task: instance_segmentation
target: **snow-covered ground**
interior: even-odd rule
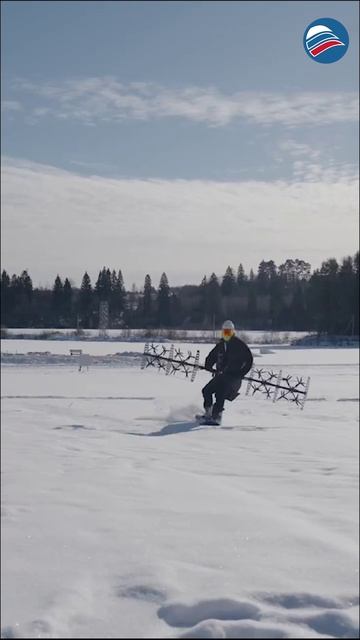
[[[78,340],[75,329],[6,328],[6,334],[8,338],[15,339],[19,337],[42,339],[40,337],[46,335],[46,340]],[[254,344],[271,343],[288,343],[292,340],[301,338],[310,334],[301,331],[277,332],[258,330],[252,331],[243,330],[245,331],[239,331],[239,335],[243,335],[243,339]],[[152,335],[153,339],[161,338],[166,340],[167,336],[171,335],[173,339],[178,339],[182,341],[187,339],[193,342],[198,340],[211,342],[214,338],[218,340],[219,331],[207,330],[182,330],[152,329]],[[110,329],[106,332],[108,341],[117,340],[122,341],[130,339],[133,341],[141,341],[145,339],[144,334],[149,330],[137,329]],[[83,334],[86,341],[97,340],[102,340],[97,329],[85,329]]]
[[[2,637],[43,638],[356,638],[358,634],[358,351],[354,349],[273,349],[257,354],[256,365],[312,378],[309,396],[304,411],[283,401],[274,404],[263,397],[242,396],[226,406],[222,428],[194,426],[193,415],[201,406],[201,389],[209,375],[200,371],[194,383],[148,369],[141,372],[137,356],[144,345],[115,345],[93,353],[88,369],[78,371],[76,357],[69,357],[69,349],[79,345],[47,341],[43,350],[38,342],[4,341],[1,350],[8,353],[2,367]],[[200,345],[202,359],[211,346]],[[47,356],[33,355],[39,351],[49,351]],[[121,353],[116,359],[106,354]]]

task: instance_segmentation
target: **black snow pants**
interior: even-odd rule
[[[212,414],[214,416],[218,416],[223,411],[225,400],[234,400],[237,396],[241,386],[242,378],[237,376],[233,376],[225,373],[216,375],[202,390],[204,401],[204,408],[205,410],[213,406],[213,394],[215,394],[216,401],[213,407]]]

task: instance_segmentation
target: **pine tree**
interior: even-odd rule
[[[294,330],[303,330],[307,327],[305,326],[306,320],[306,303],[305,299],[302,285],[300,281],[297,281],[294,288],[294,293],[290,307],[289,311],[291,319],[291,328]]]
[[[99,274],[95,287],[96,292],[100,301],[110,301],[111,295],[111,274],[110,270],[103,267]]]
[[[55,323],[55,325],[62,326],[63,308],[63,284],[61,279],[59,275],[57,275],[53,288],[52,293],[52,302],[53,320]]]
[[[107,299],[108,301],[110,300],[111,292],[111,272],[109,268],[107,268],[105,274],[105,287],[107,295]]]
[[[170,316],[172,325],[176,326],[180,326],[182,321],[183,311],[181,301],[179,297],[174,292],[170,298]]]
[[[208,283],[207,278],[204,274],[204,276],[200,284],[199,289],[200,298],[202,302],[203,306],[206,302],[207,297]]]
[[[250,269],[249,277],[248,296],[247,320],[250,325],[256,326],[257,307],[255,285],[255,275],[253,269]]]
[[[343,259],[338,272],[338,283],[339,313],[339,325],[337,328],[337,333],[354,333],[354,329],[356,322],[356,317],[359,313],[354,304],[355,301],[358,300],[358,280],[356,276],[355,265],[352,256],[348,256]]]
[[[234,293],[236,288],[236,283],[234,274],[232,268],[228,266],[222,281],[221,288],[222,292],[224,296],[228,296]]]
[[[110,295],[109,299],[110,305],[110,312],[112,319],[116,323],[118,323],[125,306],[125,290],[121,271],[120,269],[117,276],[115,269],[110,273]],[[105,288],[105,290],[107,286],[107,282],[109,278],[109,274],[107,271],[103,277]]]
[[[118,272],[116,283],[117,306],[117,309],[119,313],[123,312],[125,308],[126,295],[126,291],[123,278],[122,272],[120,269]]]
[[[213,327],[219,319],[222,314],[222,307],[221,290],[218,279],[215,273],[212,273],[210,277],[208,282],[207,289],[206,310],[208,318],[212,323]]]
[[[22,291],[22,287],[20,278],[15,274],[13,274],[11,278],[10,285],[10,287],[14,293],[16,295]]]
[[[359,258],[360,256],[359,251],[357,251],[353,258],[353,262],[354,272],[357,276],[359,273]]]
[[[165,327],[170,326],[170,289],[166,273],[163,273],[160,280],[157,299],[158,309],[158,319],[160,326]]]
[[[63,314],[68,323],[71,323],[72,313],[72,304],[73,292],[71,284],[68,278],[66,278],[63,287]]]
[[[148,273],[145,277],[143,293],[143,314],[145,323],[149,323],[151,318],[152,310],[152,287],[151,278]]]
[[[246,278],[243,266],[240,262],[237,273],[237,284],[238,286],[242,286],[246,280]]]
[[[3,270],[1,278],[1,325],[8,326],[8,320],[10,319],[12,311],[12,307],[11,302],[12,300],[10,286],[10,278],[6,270]]]
[[[21,274],[20,278],[21,286],[26,298],[29,303],[32,301],[33,293],[33,286],[31,278],[26,270],[24,270]]]
[[[82,280],[79,297],[79,314],[82,324],[85,328],[89,328],[93,302],[93,292],[90,277],[86,271]]]
[[[331,258],[322,263],[320,270],[316,270],[310,279],[309,288],[307,295],[308,303],[312,311],[315,326],[318,332],[326,332],[330,334],[335,334],[337,327],[339,314],[341,311],[338,282],[339,266],[336,259]]]
[[[1,291],[2,293],[7,289],[10,287],[10,278],[6,271],[7,270],[3,270],[1,278]]]
[[[122,319],[123,313],[125,309],[125,301],[126,295],[123,278],[121,270],[118,271],[117,275],[114,269],[111,275],[111,285],[110,308],[110,312],[112,320],[115,326],[120,326]]]
[[[352,334],[355,335],[359,335],[359,294],[360,290],[359,283],[359,251],[353,256],[353,272],[354,270],[353,276],[354,282],[355,294],[353,298],[353,311]]]
[[[117,278],[115,268],[111,273],[110,279],[111,299],[111,307],[115,306],[116,304],[115,300],[116,296],[115,294],[117,285]]]

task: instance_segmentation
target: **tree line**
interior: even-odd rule
[[[239,328],[279,331],[299,330],[342,335],[359,335],[359,251],[353,256],[348,256],[338,262],[334,257],[324,261],[320,268],[311,272],[311,265],[302,259],[288,259],[278,267],[273,260],[261,261],[256,272],[245,273],[241,263],[235,271],[230,265],[220,279],[214,272],[204,277],[199,285],[170,286],[166,273],[162,274],[158,287],[154,287],[150,275],[146,274],[143,287],[139,290],[133,285],[130,290],[126,290],[121,270],[112,270],[103,266],[94,285],[86,271],[83,276],[80,288],[75,287],[67,276],[64,280],[58,274],[52,288],[35,288],[27,270],[11,276],[4,270],[1,277],[1,327],[77,328],[81,329],[98,328],[100,302],[106,302],[108,307],[109,328],[163,328],[216,329],[224,319],[231,318]]]

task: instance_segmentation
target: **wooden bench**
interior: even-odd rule
[[[73,356],[78,356],[78,362],[79,368],[77,369],[81,372],[84,367],[86,367],[88,371],[91,359],[89,354],[84,354],[81,349],[70,349],[70,355]]]

